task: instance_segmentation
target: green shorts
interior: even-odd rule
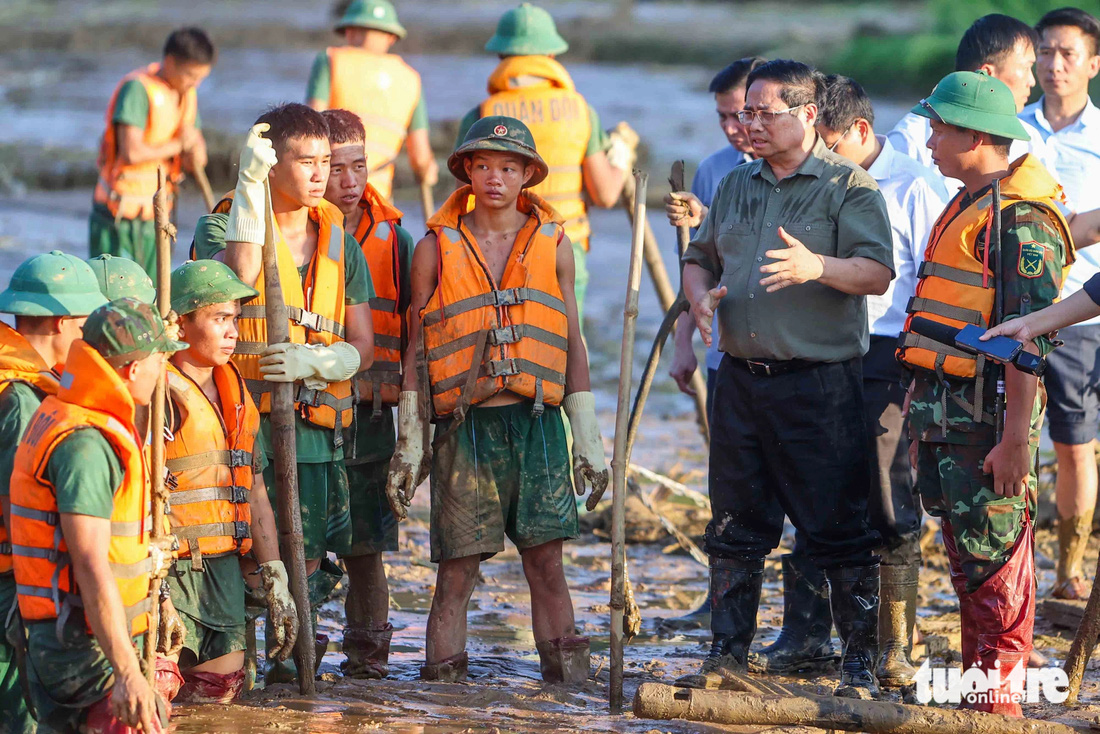
[[[343,460],[324,463],[298,463],[298,485],[302,519],[305,556],[307,560],[322,558],[329,551],[340,555],[348,553],[351,547],[352,533],[349,505],[348,482]],[[264,469],[263,475],[278,525],[277,493],[274,476],[274,462]]]
[[[204,571],[191,570],[191,559],[179,559],[170,571],[167,578],[172,600],[186,629],[185,654],[180,660],[181,668],[187,668],[245,649],[245,582],[241,573],[239,556],[234,553],[204,558]]]
[[[153,220],[130,219],[121,219],[116,222],[107,209],[100,205],[94,205],[89,220],[89,247],[90,257],[106,254],[128,258],[134,260],[152,277],[156,278],[156,263],[155,224]]]
[[[436,562],[480,554],[483,560],[504,549],[505,536],[522,551],[554,540],[576,538],[579,532],[577,512],[572,489],[570,462],[560,408],[548,406],[540,417],[531,415],[532,403],[527,401],[510,405],[472,409],[464,423],[435,450],[431,479],[431,561]],[[437,433],[447,430],[450,420],[437,425]]]
[[[191,667],[239,651],[245,650],[245,626],[243,618],[240,625],[227,629],[207,627],[202,622],[188,614],[181,612],[179,615],[186,630],[186,638],[184,650],[195,656],[193,662],[185,656],[180,658],[181,668]]]
[[[341,555],[353,557],[370,555],[398,550],[398,524],[385,495],[385,488],[389,471],[389,458],[346,467],[349,489],[352,536],[351,551]]]

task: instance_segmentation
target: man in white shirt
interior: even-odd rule
[[[963,35],[956,53],[955,71],[983,71],[1005,83],[1013,93],[1019,112],[1025,106],[1035,83],[1032,68],[1036,62],[1037,35],[1031,27],[1019,20],[1002,14],[990,14],[977,19]],[[950,197],[963,185],[959,180],[944,177],[933,164],[931,151],[925,145],[931,133],[929,120],[910,112],[905,115],[887,135],[895,150],[916,160],[933,171],[943,182]],[[1043,138],[1033,126],[1023,119],[1025,131],[1031,136],[1031,141],[1013,141],[1009,154],[1010,163],[1026,153],[1033,153],[1049,170],[1054,171],[1054,159]]]
[[[1081,564],[1091,530],[1097,495],[1096,435],[1100,418],[1100,316],[1058,332],[1064,343],[1049,356],[1045,382],[1048,394],[1048,425],[1057,456],[1056,500],[1058,512],[1059,557],[1053,597],[1064,599],[1086,599],[1090,592]],[[1100,111],[1088,97],[1088,83],[1100,70],[1100,20],[1077,8],[1064,8],[1047,13],[1035,27],[1038,34],[1038,76],[1044,97],[1024,109],[1020,119],[1037,130],[1054,156],[1053,172],[1079,212],[1100,208]],[[1100,272],[1100,248],[1092,247],[1074,231],[1077,258],[1063,284],[1062,299],[1080,290],[1086,280]]]
[[[873,132],[874,113],[870,100],[860,85],[846,76],[827,76],[827,99],[819,114],[817,132],[831,150],[867,170],[875,180],[885,200],[890,221],[896,276],[883,296],[867,296],[871,348],[862,360],[864,403],[873,465],[869,507],[869,522],[882,536],[880,576],[879,661],[875,674],[881,686],[896,687],[910,684],[915,671],[908,658],[915,618],[917,582],[921,563],[920,538],[922,514],[909,463],[903,407],[902,371],[894,356],[897,338],[904,325],[930,231],[948,199],[939,174],[895,150],[887,138]],[[750,670],[783,674],[808,669],[807,661],[822,657],[823,644],[831,635],[831,619],[823,574],[804,556],[802,539],[796,534],[795,552],[783,557],[784,603],[784,626],[778,641],[750,658]]]

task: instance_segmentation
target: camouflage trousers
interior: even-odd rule
[[[1034,467],[1029,475],[1027,494],[1019,497],[1002,497],[994,492],[993,475],[982,473],[983,462],[992,448],[989,444],[957,444],[920,441],[918,445],[917,470],[917,483],[925,510],[932,516],[948,520],[955,544],[966,579],[966,593],[972,593],[1006,564],[1023,531],[1036,511],[1037,487]],[[1032,468],[1038,449],[1037,440],[1031,443]]]

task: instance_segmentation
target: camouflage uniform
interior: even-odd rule
[[[958,403],[973,403],[977,382],[948,377],[942,385],[933,374],[922,372],[917,374],[909,414],[911,438],[918,440],[917,483],[926,512],[949,523],[943,530],[952,533],[966,580],[966,591],[971,593],[1005,564],[1025,525],[1025,514],[1033,519],[1036,509],[1036,477],[1033,469],[1025,497],[1002,497],[993,491],[993,475],[982,473],[983,460],[996,443],[993,424],[975,422],[969,409]],[[1005,259],[1004,307],[1006,321],[1052,304],[1060,292],[1067,249],[1048,214],[1026,203],[1018,203],[1002,212],[1001,251]],[[1033,408],[1030,443],[1033,460],[1038,448],[1043,399],[1040,393]],[[986,365],[983,402],[986,411],[992,410],[996,386],[995,365]],[[1035,341],[1045,356],[1052,348],[1051,341],[1043,336]],[[984,245],[984,238],[979,238],[979,249]]]

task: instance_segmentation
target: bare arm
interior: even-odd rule
[[[575,265],[572,245],[568,237],[563,235],[556,248],[556,273],[566,310],[568,326],[568,346],[565,393],[584,392],[590,391],[590,375],[587,351],[581,332],[575,294]]]
[[[131,125],[116,123],[117,155],[120,162],[125,165],[134,165],[147,162],[168,159],[180,154],[184,149],[184,139],[174,139],[160,145],[150,145],[145,142],[145,132],[143,128]]]
[[[1068,220],[1074,245],[1078,248],[1083,248],[1094,244],[1100,240],[1100,208],[1089,211],[1076,213],[1070,216]]]
[[[418,391],[418,377],[416,365],[416,348],[420,338],[421,323],[420,312],[427,304],[438,284],[437,263],[437,247],[435,234],[428,233],[415,247],[411,268],[411,297],[408,324],[408,342],[403,359],[403,373],[402,390],[407,391]]]
[[[605,153],[599,152],[585,158],[582,164],[582,173],[586,191],[594,204],[599,207],[610,208],[617,204],[621,195],[626,176],[625,172],[611,165]]]
[[[438,182],[438,166],[431,148],[428,129],[418,129],[410,132],[406,139],[406,144],[410,165],[418,181],[433,186]]]
[[[1022,317],[1009,320],[987,331],[980,339],[987,340],[995,336],[1002,335],[1025,342],[1029,342],[1037,337],[1100,315],[1100,306],[1082,289],[1063,300]]]
[[[237,275],[243,282],[250,286],[256,286],[262,267],[262,246],[252,243],[228,241],[224,253],[224,261]]]
[[[374,345],[373,322],[369,303],[347,305],[345,319],[345,340],[356,348],[360,356],[360,370],[368,369],[373,363],[374,357]]]
[[[893,276],[890,268],[872,259],[863,257],[839,258],[823,256],[823,271],[819,279],[820,282],[842,292],[853,295],[881,295],[885,293]]]
[[[262,473],[256,472],[253,477],[253,481],[249,500],[251,511],[251,534],[253,545],[253,553],[257,563],[263,563],[280,559],[277,533],[273,509],[270,503]]]

